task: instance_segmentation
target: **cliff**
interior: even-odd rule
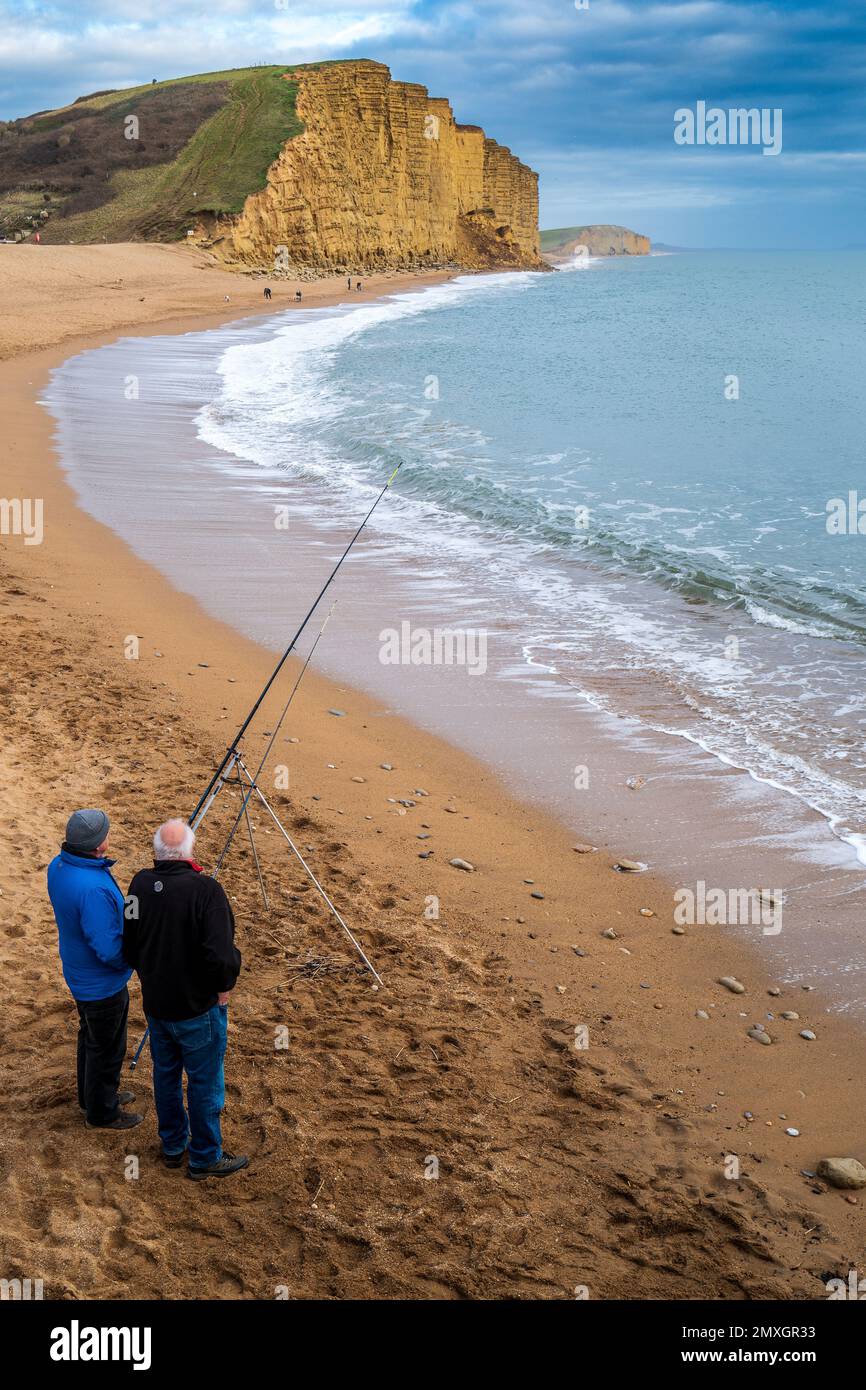
[[[621,226],[605,224],[598,224],[546,230],[540,234],[541,252],[551,261],[566,259],[573,255],[578,246],[585,245],[591,256],[637,255],[649,254],[651,247],[650,239]]]
[[[539,256],[538,175],[477,127],[457,124],[448,100],[430,97],[424,86],[393,81],[385,65],[364,60],[288,72],[285,79],[297,83],[296,112],[305,130],[286,143],[268,171],[265,189],[248,197],[240,215],[200,218],[197,238],[228,263],[296,270],[346,269],[354,271],[453,264],[469,268],[514,267],[546,268]]]
[[[0,237],[70,243],[183,240],[211,247],[228,266],[305,274],[340,269],[351,271],[457,264],[470,268],[548,267],[539,258],[537,175],[477,127],[457,125],[448,101],[430,97],[424,86],[393,82],[386,66],[365,60],[292,66],[274,65],[202,74],[124,90],[93,93],[63,108],[0,124]]]

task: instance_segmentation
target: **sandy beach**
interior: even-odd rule
[[[147,1119],[130,1141],[84,1131],[73,1094],[76,1012],[61,978],[44,874],[71,808],[95,803],[109,810],[120,886],[146,861],[153,827],[168,814],[187,814],[273,664],[273,654],[211,618],[78,507],[52,449],[52,420],[36,402],[51,369],[75,352],[125,333],[178,332],[263,311],[262,279],[231,276],[186,247],[0,247],[0,396],[3,497],[44,499],[44,542],[2,536],[3,774],[0,784],[0,948],[7,986],[0,1052],[4,1196],[0,1240],[6,1275],[44,1279],[47,1298],[273,1298],[281,1285],[295,1298],[573,1298],[584,1287],[592,1298],[825,1298],[825,1280],[856,1265],[866,1231],[862,1202],[810,1177],[824,1155],[865,1157],[859,1095],[866,1040],[810,990],[768,976],[765,961],[723,927],[696,926],[674,935],[672,886],[656,875],[613,872],[618,854],[640,855],[640,803],[624,840],[615,825],[583,827],[587,854],[562,824],[513,798],[486,766],[396,717],[375,700],[308,672],[277,746],[291,773],[291,791],[272,798],[386,981],[377,991],[273,830],[255,816],[273,910],[262,909],[249,849],[237,843],[224,877],[237,917],[244,968],[231,1005],[226,1142],[251,1154],[250,1171],[231,1187],[192,1186],[160,1167],[146,1057],[134,1079]],[[443,275],[369,277],[359,295],[342,278],[302,284],[305,306],[349,301],[442,280]],[[229,793],[199,839],[199,860],[210,868],[230,821]],[[255,757],[285,696],[281,688],[246,746]],[[750,1040],[746,1028],[772,1010],[771,1048]],[[277,280],[270,312],[293,302],[295,282]],[[131,1040],[142,1033],[140,999],[134,988]],[[747,986],[736,996],[716,982],[733,974]],[[126,1154],[140,1157],[140,1176],[127,1178]],[[124,657],[129,635],[140,638],[139,659]],[[437,852],[421,860],[421,828]],[[453,856],[473,863],[472,874],[450,867]],[[424,916],[431,896],[439,898],[439,918]]]

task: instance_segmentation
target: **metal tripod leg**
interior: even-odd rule
[[[251,793],[254,792],[270,816],[332,913],[341,926],[363,961],[380,985],[385,986],[383,981],[356,938],[335,906],[281,822],[244,763],[242,758],[238,756],[238,766],[240,774],[246,777],[249,783]]]
[[[270,905],[265,885],[254,839],[252,825],[249,814],[248,806],[246,802],[244,804],[244,813],[250,844],[252,851],[261,891],[266,911],[270,911]]]

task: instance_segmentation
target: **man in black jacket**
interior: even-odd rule
[[[188,1147],[191,1179],[229,1175],[249,1165],[247,1156],[234,1156],[222,1150],[220,1116],[224,1106],[224,1060],[226,1048],[228,996],[238,977],[242,958],[234,945],[234,918],[222,887],[192,860],[195,834],[185,821],[171,819],[154,834],[155,867],[137,872],[130,885],[123,944],[124,956],[140,977],[144,1008],[149,1024],[155,1101],[164,1161],[169,1168],[180,1167]],[[188,1116],[183,1105],[182,1072],[186,1071]]]

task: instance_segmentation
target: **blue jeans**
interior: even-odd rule
[[[206,1167],[222,1157],[220,1116],[224,1106],[224,1063],[227,1041],[228,1006],[214,1005],[209,1011],[191,1019],[173,1022],[148,1017],[155,1103],[162,1146],[166,1155],[178,1155],[186,1149],[189,1139],[189,1161],[192,1168]],[[184,1108],[182,1078],[186,1071],[188,1116]]]

